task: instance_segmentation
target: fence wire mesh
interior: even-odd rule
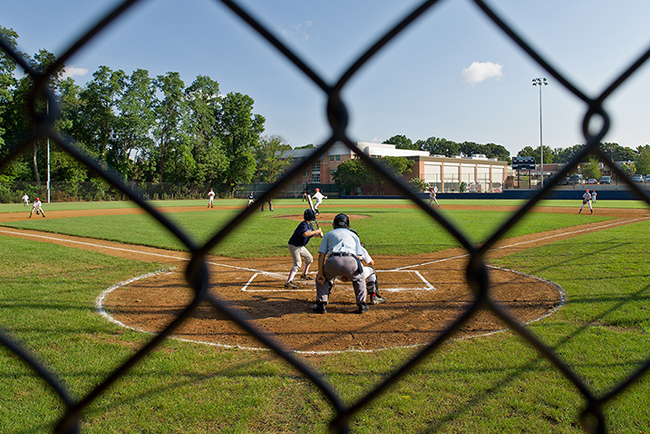
[[[433,355],[451,335],[469,321],[482,309],[488,309],[533,347],[576,387],[584,400],[584,408],[579,417],[583,428],[590,432],[607,432],[604,406],[633,385],[650,368],[650,358],[626,379],[600,396],[596,395],[585,381],[547,345],[539,340],[517,320],[490,298],[488,269],[485,262],[485,254],[561,180],[589,154],[595,155],[649,205],[650,200],[598,146],[610,127],[610,117],[602,104],[645,63],[650,55],[650,48],[631,64],[596,97],[590,97],[574,82],[564,75],[529,44],[485,2],[477,0],[472,1],[481,12],[563,87],[586,104],[582,129],[587,144],[579,154],[482,244],[476,246],[435,209],[427,206],[402,180],[385,171],[355,145],[348,132],[348,114],[342,91],[363,66],[399,34],[427,13],[435,13],[431,8],[438,2],[434,0],[423,2],[391,28],[349,66],[336,82],[330,83],[237,2],[226,0],[220,1],[272,45],[327,97],[326,115],[331,129],[329,138],[318,146],[311,155],[280,180],[258,200],[261,204],[287,186],[295,175],[303,172],[324,156],[334,144],[343,143],[373,170],[392,182],[403,196],[418,206],[458,241],[470,256],[466,271],[467,281],[474,295],[473,301],[466,310],[443,334],[423,348],[410,360],[357,402],[346,404],[337,391],[320,373],[277,340],[264,333],[242,314],[208,291],[210,276],[205,256],[247,219],[256,208],[246,208],[203,244],[196,244],[188,234],[144,200],[142,192],[133,189],[118,176],[78,149],[72,139],[57,132],[53,126],[61,111],[48,84],[51,77],[76,53],[100,35],[103,29],[113,22],[122,19],[139,0],[129,0],[118,4],[84,35],[74,42],[47,71],[39,72],[17,51],[2,39],[0,46],[34,81],[28,108],[37,126],[32,135],[28,137],[0,163],[1,170],[35,142],[47,137],[111,184],[157,220],[190,251],[191,257],[186,273],[187,282],[194,292],[194,299],[175,320],[100,384],[77,401],[56,374],[21,342],[5,330],[0,330],[0,342],[28,365],[51,386],[67,409],[54,430],[60,433],[80,432],[80,421],[88,407],[110,387],[119,387],[116,382],[155,349],[188,318],[201,302],[206,301],[298,370],[318,388],[330,403],[334,415],[330,423],[330,431],[343,433],[349,432],[351,418],[422,362]],[[35,105],[44,99],[48,101],[50,109],[46,117],[39,113]],[[591,132],[594,118],[601,127],[598,131]]]

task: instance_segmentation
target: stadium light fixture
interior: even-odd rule
[[[539,87],[539,131],[540,153],[540,172],[541,188],[545,187],[544,186],[543,159],[543,153],[542,130],[542,86],[548,85],[547,78],[541,78],[539,77],[532,80],[532,85]]]

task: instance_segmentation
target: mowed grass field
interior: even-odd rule
[[[300,433],[325,432],[333,413],[331,405],[309,381],[272,353],[225,349],[169,339],[93,403],[83,417],[82,433],[207,433]],[[583,432],[577,417],[586,403],[573,384],[515,333],[507,332],[490,336],[448,343],[352,419],[353,433],[462,432],[502,433]],[[555,351],[598,397],[628,377],[650,358],[650,266],[645,258],[650,222],[644,221],[545,245],[502,258],[492,264],[539,276],[561,285],[567,293],[567,304],[550,317],[526,327]],[[142,263],[71,248],[2,236],[0,240],[0,325],[19,339],[55,372],[73,396],[81,399],[152,337],[121,328],[94,312],[95,297],[112,284],[161,268],[160,264]],[[457,242],[418,209],[372,207],[380,202],[325,200],[322,212],[345,212],[369,217],[352,222],[373,255],[408,255],[458,246]],[[0,427],[2,432],[29,433],[50,432],[65,408],[48,386],[3,346],[0,350]],[[395,349],[371,353],[345,353],[308,357],[306,361],[319,370],[349,404],[362,397],[414,354],[414,349]],[[126,215],[27,220],[4,225],[176,249],[183,248],[146,215]],[[240,257],[287,256],[286,242],[298,222],[275,216],[302,213],[304,202],[275,200],[275,212],[256,213],[215,249],[216,253]],[[647,375],[604,407],[610,432],[631,433],[650,432],[650,415],[646,408],[650,387]],[[205,241],[237,214],[228,201],[217,201],[217,209],[167,214],[198,242]],[[485,239],[510,215],[501,211],[443,210],[443,214],[475,243]],[[508,236],[539,232],[607,219],[597,215],[530,213]],[[124,203],[45,204],[45,211],[81,207],[132,206]],[[0,212],[24,212],[22,205],[0,205]],[[203,206],[203,202],[178,202],[163,206]],[[489,200],[475,205],[506,205]],[[644,207],[643,203],[629,202],[625,206]],[[311,242],[310,249],[315,253],[318,242]],[[564,205],[579,207],[579,202]]]

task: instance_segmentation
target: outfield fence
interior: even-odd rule
[[[286,188],[292,178],[312,167],[335,144],[345,144],[367,165],[391,182],[403,197],[410,199],[458,241],[470,256],[466,272],[468,283],[475,296],[473,302],[443,334],[416,353],[414,357],[397,370],[369,393],[352,403],[346,403],[337,391],[320,373],[292,352],[285,351],[283,345],[257,328],[241,313],[232,309],[208,292],[209,274],[205,256],[256,211],[254,207],[246,208],[205,244],[197,245],[189,235],[145,201],[143,191],[125,182],[75,146],[74,140],[58,133],[53,126],[61,111],[48,85],[49,78],[90,42],[98,38],[109,24],[124,17],[140,0],[127,0],[118,4],[84,35],[70,44],[70,48],[45,72],[36,71],[25,58],[5,41],[0,41],[0,47],[35,81],[28,108],[38,127],[0,163],[0,169],[6,168],[9,162],[41,140],[47,137],[104,179],[113,188],[139,205],[187,247],[192,257],[186,272],[189,286],[194,290],[194,301],[163,331],[85,396],[73,400],[71,391],[59,380],[59,376],[30,352],[24,344],[5,329],[0,329],[0,342],[41,376],[64,403],[66,410],[56,426],[56,432],[71,433],[80,431],[80,420],[91,405],[110,387],[120,388],[119,380],[125,373],[138,364],[189,317],[201,301],[207,301],[304,375],[323,393],[333,410],[329,428],[334,432],[349,432],[352,418],[422,362],[435,356],[440,347],[456,331],[483,309],[491,311],[534,348],[572,384],[584,400],[584,408],[578,418],[585,430],[591,432],[606,432],[607,428],[604,412],[606,405],[633,385],[650,368],[650,360],[646,360],[639,369],[616,386],[597,396],[572,367],[564,363],[554,350],[531,334],[527,329],[490,298],[489,281],[485,255],[539,200],[545,197],[555,185],[591,153],[612,169],[618,179],[628,179],[600,148],[599,144],[610,127],[610,116],[603,106],[604,102],[650,58],[650,48],[624,68],[623,72],[595,97],[588,96],[582,85],[562,73],[518,34],[495,10],[482,0],[472,0],[478,11],[517,45],[527,55],[586,107],[582,129],[586,143],[586,147],[485,242],[479,245],[473,244],[435,209],[429,207],[401,180],[386,172],[358,148],[348,134],[347,102],[342,98],[342,91],[364,66],[393,39],[426,14],[437,13],[433,8],[439,1],[432,0],[423,2],[390,28],[334,82],[328,82],[322,73],[311,67],[236,1],[220,0],[224,5],[256,32],[268,41],[270,48],[295,66],[329,100],[324,114],[329,121],[331,130],[328,137],[311,155],[257,199],[262,202]],[[44,98],[48,99],[50,110],[47,116],[39,115],[35,107]],[[630,189],[650,205],[650,198],[633,183],[628,182]],[[601,128],[593,133],[588,127],[595,122]]]

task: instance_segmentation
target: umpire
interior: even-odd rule
[[[366,300],[367,292],[363,269],[359,256],[363,254],[361,243],[357,235],[349,230],[349,217],[344,214],[338,214],[333,221],[333,230],[324,235],[319,249],[318,266],[318,274],[316,282],[317,294],[317,299],[313,309],[316,313],[326,313],[326,307],[334,278],[340,276],[352,282],[355,293],[358,308],[357,312],[361,314],[369,310]]]

